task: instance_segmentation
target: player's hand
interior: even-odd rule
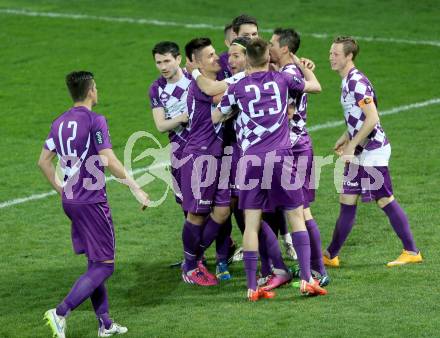
[[[142,211],[146,209],[147,208],[150,201],[148,194],[145,192],[140,188],[135,188],[137,189],[133,189],[133,193],[134,193],[136,198],[141,204],[141,209]]]
[[[300,58],[300,61],[305,67],[306,68],[312,71],[313,72],[315,70],[316,66],[312,60],[305,58],[301,57],[303,58]]]
[[[188,123],[189,119],[189,116],[187,112],[182,113],[180,116],[179,114],[180,123],[184,124]]]
[[[353,162],[352,161],[354,157],[355,149],[356,148],[352,143],[348,142],[344,147],[343,149],[342,156],[341,156],[343,160],[347,163]]]
[[[269,70],[274,71],[279,71],[279,67],[274,63],[270,62],[272,63],[269,63]]]

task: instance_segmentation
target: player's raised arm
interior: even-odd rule
[[[219,81],[210,79],[202,75],[198,69],[196,69],[192,71],[192,76],[194,80],[196,80],[198,86],[206,95],[213,96],[224,93],[225,92],[227,88],[227,84],[225,80]]]
[[[165,111],[163,107],[158,107],[152,109],[154,121],[157,128],[159,132],[167,132],[174,129],[182,124],[187,123],[189,118],[187,113],[186,112],[171,119],[166,119],[165,116]]]
[[[116,156],[111,148],[107,148],[99,151],[99,154],[104,163],[106,164],[112,175],[118,179],[122,183],[130,187],[130,188],[139,202],[142,204],[142,209],[144,209],[148,206],[149,200],[148,194],[144,192],[141,188],[136,182],[127,172],[122,164]]]
[[[59,181],[57,179],[55,167],[53,163],[53,159],[55,158],[56,154],[56,153],[45,148],[43,148],[40,155],[38,162],[38,165],[45,176],[54,189],[56,190],[58,194],[61,194],[61,185]]]
[[[304,92],[309,93],[318,93],[322,91],[321,86],[315,75],[312,70],[308,67],[305,66],[303,62],[302,62],[295,56],[292,58],[294,59],[294,63],[298,66],[304,75],[305,81]]]

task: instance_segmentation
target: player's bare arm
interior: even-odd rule
[[[314,71],[316,67],[315,63],[312,60],[302,57],[301,56],[300,61],[305,67],[313,72],[315,72]]]
[[[210,79],[199,73],[197,75],[197,70],[193,70],[193,78],[197,80],[196,81],[198,86],[206,95],[211,96],[215,96],[221,94],[222,94],[226,91],[228,86],[225,80],[219,81]]]
[[[355,151],[356,146],[366,139],[371,132],[379,121],[379,118],[377,110],[372,97],[366,97],[358,103],[364,113],[366,117],[364,122],[362,126],[359,131],[345,147],[343,151],[343,156],[353,156]]]
[[[114,153],[112,149],[108,148],[100,151],[99,150],[99,154],[113,176],[115,176],[122,183],[130,187],[136,198],[141,204],[143,210],[148,206],[149,202],[149,198],[148,194],[144,192],[134,179],[129,175],[122,164],[119,160]]]
[[[337,156],[342,156],[345,146],[348,144],[349,140],[349,136],[347,132],[345,131],[344,131],[340,138],[337,140],[334,146],[334,150]]]
[[[187,113],[186,112],[171,119],[165,119],[165,113],[164,108],[160,107],[156,108],[153,108],[152,113],[153,111],[153,116],[156,127],[161,133],[166,132],[174,129],[182,124],[187,123],[189,118]]]
[[[38,161],[38,165],[49,182],[52,186],[57,192],[59,194],[61,194],[61,184],[56,175],[56,171],[53,162],[54,157],[55,159],[56,153],[43,148],[41,152],[40,157]]]
[[[302,63],[298,57],[294,56],[294,59],[293,57],[294,62],[300,69],[304,75],[305,81],[304,93],[317,93],[321,92],[321,86],[314,73]]]
[[[226,121],[234,116],[238,113],[238,110],[232,110],[228,113],[227,114],[223,114],[217,107],[212,113],[211,116],[212,122],[215,124]]]

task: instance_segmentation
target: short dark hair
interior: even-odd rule
[[[186,56],[191,62],[193,61],[192,56],[192,55],[197,53],[204,48],[208,46],[212,45],[211,40],[208,38],[195,38],[188,42],[185,46],[185,52]]]
[[[152,52],[154,58],[155,54],[159,54],[164,55],[169,53],[175,58],[180,55],[180,52],[179,47],[175,42],[169,41],[163,41],[158,43],[153,47]]]
[[[347,36],[337,36],[333,41],[333,43],[339,43],[343,44],[343,49],[345,57],[346,56],[351,53],[353,54],[352,60],[354,61],[360,50],[359,46],[357,42],[353,37]]]
[[[230,24],[226,24],[224,27],[224,34],[226,35],[230,29],[231,30],[233,28],[232,25],[232,23],[228,23]]]
[[[86,99],[89,91],[93,86],[94,81],[94,77],[93,73],[86,71],[73,71],[67,75],[65,79],[67,87],[74,102],[82,101]]]
[[[267,58],[265,56],[267,52],[269,45],[269,43],[264,40],[260,38],[257,38],[250,41],[246,49],[249,64],[253,67],[261,67],[267,64],[268,62]]]
[[[288,46],[289,52],[293,53],[295,54],[298,50],[300,46],[300,37],[298,33],[293,29],[290,29],[276,28],[273,33],[275,35],[279,36],[279,43],[280,47]]]
[[[231,46],[235,44],[236,45],[238,45],[244,48],[243,53],[246,54],[246,49],[251,40],[250,38],[246,37],[237,37],[231,42]]]
[[[233,19],[232,24],[232,28],[235,33],[238,34],[240,29],[240,26],[244,24],[252,24],[258,27],[258,24],[256,18],[253,17],[245,14],[243,14]]]

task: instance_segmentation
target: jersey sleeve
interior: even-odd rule
[[[197,101],[199,101],[212,104],[213,102],[213,97],[209,96],[202,92],[198,86],[195,81],[190,85],[194,86],[193,89],[194,89],[193,94],[194,92],[194,99]]]
[[[163,107],[163,105],[159,97],[159,87],[157,83],[156,82],[152,84],[149,90],[149,92],[150,104],[152,109],[157,108]]]
[[[302,78],[295,75],[285,73],[281,73],[287,82],[287,85],[289,90],[289,94],[291,94],[291,96],[295,96],[295,94],[302,93],[304,92],[305,85],[305,81]]]
[[[225,92],[222,98],[217,107],[221,112],[225,115],[229,114],[232,110],[234,105],[237,105],[236,99],[234,93],[235,85],[231,84]]]
[[[47,137],[43,146],[46,149],[53,152],[56,152],[55,139],[53,134],[52,127]]]
[[[107,122],[104,116],[99,115],[94,119],[92,129],[92,134],[93,142],[95,146],[95,148],[98,152],[104,149],[111,149],[112,147],[109,130],[108,127]]]
[[[369,82],[364,79],[360,78],[362,79],[355,81],[355,84],[350,82],[354,80],[350,80],[349,87],[349,88],[353,93],[355,100],[357,106],[360,107],[364,106],[366,104],[370,103],[373,99],[373,90]]]

